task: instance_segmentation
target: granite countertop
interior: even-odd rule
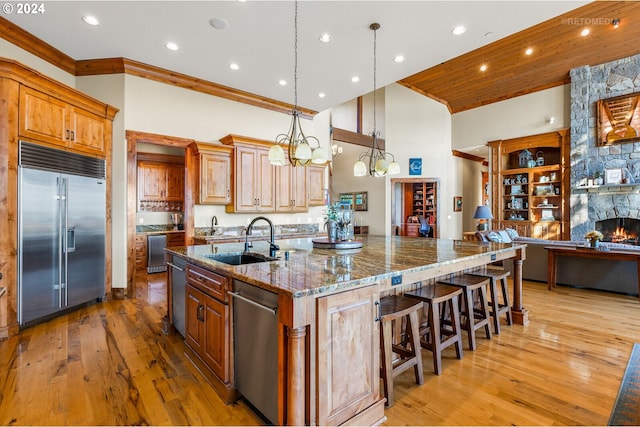
[[[498,254],[511,251],[513,247],[526,247],[526,244],[509,244],[423,238],[406,238],[395,236],[364,236],[358,239],[364,241],[361,249],[341,250],[313,248],[312,238],[277,240],[280,250],[276,261],[235,266],[226,264],[207,258],[206,254],[239,253],[244,249],[244,243],[226,243],[167,248],[167,252],[180,256],[195,264],[211,270],[217,270],[243,281],[277,293],[300,297],[354,287],[371,283],[397,275],[421,271],[484,256],[489,252]],[[250,251],[266,255],[270,252],[268,242],[258,240]],[[289,251],[289,259],[285,260],[285,251]]]
[[[157,234],[176,233],[180,232],[184,233],[184,230],[180,230],[175,226],[171,224],[163,224],[159,225],[136,225],[136,233],[141,234],[141,233],[152,234]]]

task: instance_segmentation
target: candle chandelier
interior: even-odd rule
[[[373,52],[373,84],[373,130],[371,134],[372,138],[372,145],[370,150],[361,154],[353,169],[354,176],[364,176],[368,174],[375,177],[400,174],[400,165],[395,161],[395,157],[392,154],[382,150],[379,146],[378,141],[379,133],[376,129],[376,88],[377,66],[376,68],[377,58],[376,53],[377,31],[381,25],[377,23],[372,23],[369,28],[373,31],[374,35]],[[390,162],[386,159],[391,158]]]
[[[288,132],[278,135],[275,140],[276,144],[271,147],[269,151],[269,160],[271,165],[282,166],[286,164],[286,159],[284,153],[283,145],[287,146],[287,155],[289,163],[293,166],[305,166],[311,163],[318,164],[323,164],[327,162],[328,158],[326,150],[320,146],[319,140],[313,136],[306,136],[303,131],[300,122],[300,113],[297,103],[297,68],[298,28],[298,2],[295,0],[294,25],[294,108],[290,113],[292,116],[292,121]]]

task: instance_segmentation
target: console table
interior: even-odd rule
[[[557,270],[557,258],[561,256],[569,256],[585,258],[593,258],[614,260],[623,261],[632,261],[637,263],[638,273],[638,279],[639,299],[640,297],[640,251],[634,252],[617,251],[611,250],[605,251],[594,249],[575,247],[570,247],[550,246],[545,248],[548,252],[548,289],[552,289],[556,286]]]

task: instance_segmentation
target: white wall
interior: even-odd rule
[[[452,115],[452,148],[458,150],[470,147],[484,146],[489,141],[539,134],[569,127],[570,123],[570,89],[569,85],[564,85],[480,107]],[[556,119],[553,124],[549,124],[545,121],[552,116]]]
[[[462,195],[462,166],[464,161],[451,155],[451,116],[444,105],[397,84],[386,86],[385,102],[386,150],[394,154],[401,167],[401,174],[392,178],[417,177],[409,174],[408,166],[409,158],[422,158],[422,178],[440,178],[439,210],[440,238],[458,239],[462,238],[462,213],[453,212],[453,197]],[[390,183],[387,178],[386,192],[387,202],[385,212],[386,233],[391,234]]]

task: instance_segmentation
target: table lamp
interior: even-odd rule
[[[477,229],[479,231],[483,231],[488,230],[489,226],[488,220],[493,219],[489,206],[481,205],[476,208],[476,210],[473,218],[478,220]]]

